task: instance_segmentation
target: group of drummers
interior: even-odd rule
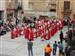
[[[30,27],[31,24],[29,23],[26,24],[25,22],[22,26],[18,27],[20,26],[15,26],[11,31],[11,39],[13,39],[17,38],[21,35],[24,35],[25,39],[29,39],[34,40],[34,38],[42,37],[40,38],[43,40],[49,40],[51,37],[52,36],[59,30],[63,28],[64,25],[63,20],[55,19],[46,19],[48,20],[44,19],[40,19],[42,20],[36,20],[34,26],[35,27]]]

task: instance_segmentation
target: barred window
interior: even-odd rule
[[[69,10],[70,8],[70,1],[64,1],[64,10]]]

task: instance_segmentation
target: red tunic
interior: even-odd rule
[[[14,39],[13,29],[12,31],[11,29],[11,39]]]
[[[46,39],[47,34],[46,33],[46,29],[44,28],[43,34],[42,38],[45,39]]]
[[[64,26],[64,22],[65,21],[61,20],[61,30]]]
[[[24,33],[24,27],[22,27],[21,30],[20,35],[23,35]]]
[[[42,37],[42,39],[46,39],[46,35],[47,36],[45,33]]]
[[[27,29],[29,28],[25,29],[25,38],[28,39],[29,39],[29,29]]]
[[[34,34],[32,29],[30,29],[29,34],[29,39],[34,40]]]
[[[48,35],[48,39],[52,38],[51,37],[51,29],[49,27]]]
[[[55,35],[53,34],[54,32],[53,24],[51,27],[51,36]]]
[[[40,26],[37,32],[37,36],[38,38],[41,34],[41,28]]]
[[[14,38],[17,37],[17,29],[15,28],[14,27],[13,32]]]
[[[24,27],[24,36],[27,40],[26,35],[26,31],[27,27]]]
[[[59,22],[55,23],[57,24],[57,30],[59,30],[59,26],[60,26]]]
[[[19,32],[17,27],[15,32],[16,36],[17,38],[18,36],[18,34]]]
[[[57,31],[57,25],[55,25],[55,34]]]

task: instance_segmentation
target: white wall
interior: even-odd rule
[[[22,0],[23,10],[29,10],[29,0]]]
[[[4,10],[5,8],[5,0],[0,0],[0,10]]]
[[[3,16],[2,14],[3,18],[1,19],[3,19],[5,24],[6,20],[6,0],[0,0],[0,10],[4,11],[3,12]]]

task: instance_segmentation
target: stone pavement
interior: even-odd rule
[[[27,44],[27,40],[23,38],[25,37],[23,36],[21,36],[15,39],[11,39],[10,37],[10,33],[9,31],[6,35],[2,36],[0,36],[0,56],[28,56]],[[53,37],[52,36],[50,40],[41,41],[40,37],[34,40],[33,43],[33,50],[34,56],[44,56],[44,48],[49,42],[51,46],[53,45],[54,41],[59,41],[59,35],[60,31],[58,31]],[[64,36],[66,31],[67,31],[67,27],[65,27],[63,28]],[[60,53],[57,52],[57,56],[60,56],[58,54]],[[51,56],[53,56],[52,53]]]

